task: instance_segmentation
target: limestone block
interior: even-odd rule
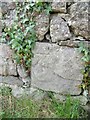
[[[58,15],[54,15],[51,20],[50,25],[50,33],[52,41],[53,42],[57,42],[63,40],[65,40],[71,37],[71,36],[68,25],[67,24],[61,17],[59,14]]]
[[[52,91],[58,93],[64,94],[79,95],[81,92],[81,88],[80,90],[79,86],[82,82],[83,76],[81,73],[81,69],[83,69],[83,66],[80,59],[81,57],[79,53],[78,53],[76,49],[72,48],[65,47],[61,47],[55,44],[43,43],[38,43],[37,42],[36,47],[34,50],[34,58],[32,60],[31,80],[31,86],[35,87],[48,91]]]
[[[48,15],[44,12],[36,16],[35,20],[36,22],[36,32],[38,40],[42,41],[44,39],[44,35],[48,32],[49,26],[49,15]]]

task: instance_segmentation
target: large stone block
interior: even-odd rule
[[[38,43],[37,42],[36,47],[34,50],[34,58],[32,60],[31,80],[31,86],[35,87],[48,91],[52,91],[58,93],[64,94],[79,95],[81,92],[81,88],[80,90],[79,86],[82,82],[83,77],[81,73],[81,68],[82,70],[83,66],[80,59],[81,56],[79,54],[76,49],[67,47],[61,47],[55,44],[43,43]]]

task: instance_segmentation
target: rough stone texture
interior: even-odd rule
[[[2,9],[2,13],[3,15],[7,13],[8,11],[8,7],[6,2],[1,2],[0,4],[2,5],[0,5]]]
[[[76,96],[71,98],[74,99],[79,100],[81,105],[86,105],[88,101],[87,98],[88,97],[83,96],[79,95],[81,96]]]
[[[2,10],[0,6],[0,19],[2,19]]]
[[[64,102],[66,100],[66,96],[58,94],[53,93],[55,94],[54,95],[55,99],[61,101],[59,102]]]
[[[52,11],[57,12],[66,13],[66,3],[64,2],[58,2],[54,1],[56,2],[52,2],[51,7],[52,7]]]
[[[81,91],[79,87],[77,86],[81,84],[83,76],[82,76],[81,72],[80,72],[82,68],[83,68],[80,60],[80,56],[76,50],[76,49],[65,47],[61,47],[57,45],[53,44],[45,43],[37,43],[34,52],[35,55],[33,59],[32,60],[32,64],[31,77],[32,81],[31,82],[31,86],[37,87],[44,90],[49,91],[53,91],[57,93],[65,94],[69,94],[76,95],[80,94]]]
[[[89,41],[87,41],[83,38],[79,36],[80,37],[73,37],[69,40],[64,41],[60,41],[58,44],[61,46],[76,47],[79,47],[79,44],[83,41],[84,44],[88,46],[89,45]]]
[[[50,33],[52,40],[52,42],[57,42],[61,40],[65,40],[71,37],[70,30],[69,32],[69,27],[68,27],[66,22],[61,18],[59,14],[58,15],[54,15],[51,20],[50,25]]]
[[[88,101],[87,98],[87,97],[81,95],[79,96],[71,96],[71,99],[73,100],[77,99],[75,100],[79,100],[81,105],[86,105]],[[61,102],[65,102],[67,98],[67,96],[62,95],[58,94],[54,94],[54,97]]]
[[[20,78],[23,82],[23,87],[25,88],[28,87],[26,88],[30,87],[31,81],[31,79],[26,72],[24,67],[21,65],[17,65],[17,71]]]
[[[10,11],[10,14],[5,16],[6,19],[3,20],[3,23],[8,27],[10,27],[13,23],[15,19],[16,13],[16,12],[17,11],[14,10]]]
[[[17,71],[20,77],[24,79],[24,78],[28,77],[28,75],[25,70],[25,68],[21,65],[17,65]]]
[[[2,27],[2,20],[1,22],[2,16],[2,11],[0,6],[0,35],[1,37]]]
[[[22,81],[17,78],[18,77],[9,76],[5,77],[7,76],[0,76],[0,83],[5,83],[6,84],[13,85],[22,86],[23,85]]]
[[[7,75],[5,76],[10,75],[18,76],[17,75],[16,68],[16,64],[14,60],[12,58],[13,53],[9,46],[5,44],[0,44],[0,75]]]
[[[15,2],[11,2],[9,3],[8,4],[8,9],[10,10],[14,10],[16,6]]]
[[[80,35],[87,39],[90,39],[90,37],[88,25],[88,10],[89,6],[88,3],[84,2],[78,2],[72,5],[71,6],[70,12],[71,16],[71,24],[72,30],[74,33],[74,34],[78,36],[79,35]]]
[[[0,19],[0,38],[2,35],[2,21]]]
[[[42,12],[42,13],[37,16],[36,15],[35,21],[36,19],[36,32],[38,40],[42,41],[44,39],[44,35],[48,32],[49,26],[49,15],[48,15],[44,12]]]
[[[90,103],[90,87],[89,85],[88,92],[88,100]]]

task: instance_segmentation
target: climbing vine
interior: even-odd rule
[[[87,45],[82,42],[81,42],[79,46],[79,50],[82,55],[83,55],[82,60],[83,62],[84,60],[84,69],[82,70],[83,78],[82,88],[85,90],[86,89],[88,89],[88,87],[90,84],[90,45],[89,44]]]
[[[35,30],[35,19],[34,21],[35,16],[39,14],[39,13],[43,11],[42,10],[46,11],[46,15],[47,13],[48,15],[51,10],[50,4],[51,3],[41,2],[37,1],[39,2],[16,2],[16,17],[14,22],[12,26],[10,27],[5,27],[3,33],[2,39],[7,42],[15,52],[14,58],[15,58],[17,63],[19,64],[23,64],[23,65],[29,73],[31,64],[31,59],[33,56],[32,49],[33,49],[35,45],[35,41],[37,40]]]

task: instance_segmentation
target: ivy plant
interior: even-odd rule
[[[35,23],[34,19],[35,15],[36,15],[43,11],[43,10],[46,11],[46,14],[49,14],[51,10],[51,5],[50,7],[49,3],[43,2],[39,2],[39,1],[37,2],[16,2],[16,15],[15,20],[12,26],[10,27],[5,27],[5,28],[3,32],[2,40],[6,41],[11,47],[15,52],[14,58],[15,58],[17,63],[19,64],[23,64],[23,65],[26,69],[27,72],[29,72],[31,68],[30,69],[31,65],[31,59],[33,56],[32,49],[34,48],[36,40],[37,40],[35,30]]]
[[[87,45],[83,42],[81,42],[79,46],[79,51],[82,55],[82,60],[84,63],[84,69],[82,71],[83,77],[83,81],[82,88],[84,89],[88,89],[88,87],[90,84],[90,45],[89,44]]]

